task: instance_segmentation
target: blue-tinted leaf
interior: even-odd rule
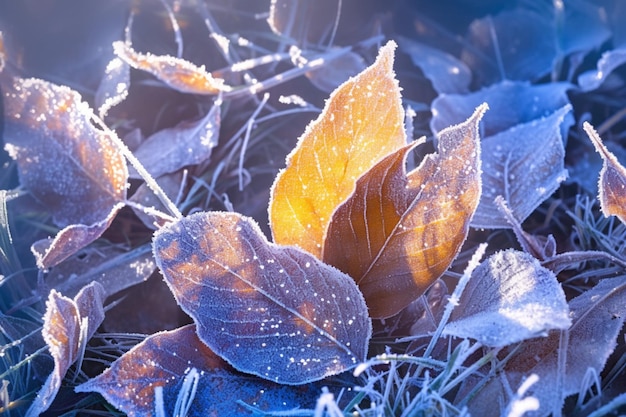
[[[467,37],[470,45],[464,49],[462,56],[463,61],[467,64],[480,84],[486,85],[505,80],[527,80],[532,81],[550,73],[557,52],[556,45],[556,34],[552,18],[529,10],[518,9],[504,11],[495,16],[489,16],[475,21],[470,25]],[[492,108],[496,108],[495,103],[488,103]]]
[[[104,118],[111,108],[121,103],[128,95],[128,90],[130,86],[130,66],[125,62],[119,58],[114,58],[107,66],[104,77],[100,83],[96,92],[95,99],[95,105],[101,118]]]
[[[619,48],[604,53],[601,58],[597,63],[597,70],[588,71],[580,75],[578,79],[578,84],[583,91],[590,91],[599,88],[610,76],[616,68],[626,63],[626,48]]]
[[[502,196],[513,213],[515,218],[522,222],[545,200],[556,190],[567,175],[564,165],[565,152],[561,132],[563,124],[570,125],[563,120],[571,113],[571,105],[566,105],[549,116],[518,125],[482,140],[483,189],[480,202],[472,221],[471,226],[485,228],[507,228],[512,227],[493,202],[497,196]]]
[[[569,103],[566,91],[574,86],[568,83],[555,83],[539,85],[532,85],[527,82],[520,82],[504,81],[497,84],[467,95],[443,94],[433,101],[432,109],[433,115],[431,122],[431,128],[434,132],[438,132],[447,127],[464,121],[474,110],[477,106],[484,102],[488,103],[491,109],[484,117],[482,122],[483,132],[483,138],[488,137],[522,123],[548,116]]]
[[[556,27],[559,47],[561,54],[567,54],[578,51],[588,52],[599,47],[605,41],[611,36],[611,31],[606,22],[606,7],[598,5],[597,2],[582,0],[571,0],[563,3],[562,9],[552,7],[556,19],[553,21]]]
[[[355,366],[365,358],[371,333],[371,325],[365,301],[352,278],[321,262],[311,255],[294,247],[281,247],[268,242],[254,221],[235,213],[205,212],[189,216],[156,231],[153,244],[156,261],[179,304],[196,322],[200,339],[240,371],[251,373],[273,381],[289,384],[302,384],[342,372]]]
[[[100,237],[109,226],[117,213],[124,205],[124,203],[117,203],[112,209],[106,217],[102,220],[90,225],[78,224],[69,225],[63,229],[53,238],[41,240],[36,242],[31,246],[31,250],[36,258],[37,266],[42,269],[46,269],[58,264]]]
[[[210,157],[213,148],[217,146],[220,124],[220,104],[219,100],[202,119],[193,122],[183,121],[175,127],[161,130],[146,139],[134,152],[135,156],[154,178],[159,177],[165,174],[175,172],[188,165],[195,165],[205,161]],[[141,179],[138,174],[132,170],[131,177]]]
[[[191,325],[172,331],[158,333],[149,337],[121,357],[105,372],[76,388],[77,393],[95,391],[103,395],[108,402],[131,417],[135,416],[150,417],[156,415],[155,408],[157,395],[155,387],[161,389],[165,415],[174,415],[175,403],[181,389],[188,389],[185,385],[185,377],[193,368],[197,373],[197,383],[195,396],[190,397],[189,417],[212,415],[220,416],[235,415],[247,415],[246,410],[239,402],[247,403],[260,409],[277,411],[290,409],[312,407],[318,394],[314,386],[296,387],[280,385],[252,376],[239,373],[201,342],[197,335],[195,326]]]
[[[100,284],[94,282],[82,289],[74,299],[67,298],[56,291],[52,290],[47,301],[42,334],[54,360],[54,369],[37,395],[26,414],[27,417],[36,416],[47,410],[54,399],[60,387],[61,382],[70,366],[77,360],[86,343],[93,335],[104,319],[103,303],[104,299],[104,290]]]
[[[467,93],[472,75],[468,67],[461,61],[455,57],[443,51],[412,40],[404,37],[399,37],[398,43],[401,50],[409,55],[414,65],[418,66],[424,74],[432,83],[435,90],[439,93]]]
[[[467,286],[464,290],[458,304],[453,311],[450,321],[444,329],[444,334],[475,339],[488,346],[501,347],[546,334],[551,329],[567,329],[571,323],[568,316],[569,311],[563,290],[553,273],[539,264],[538,260],[524,252],[508,250],[494,254],[475,269]]]
[[[61,227],[76,224],[91,225],[105,220],[115,205],[125,199],[128,174],[125,161],[120,151],[108,134],[95,128],[91,122],[92,111],[76,92],[66,87],[58,86],[42,80],[15,78],[11,86],[3,86],[5,111],[5,148],[13,159],[17,160],[20,183],[49,209],[56,224]]]

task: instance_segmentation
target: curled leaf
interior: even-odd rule
[[[371,332],[371,325],[365,301],[351,278],[297,248],[277,246],[267,241],[254,221],[234,213],[205,212],[194,214],[162,228],[155,233],[153,244],[156,261],[179,305],[195,320],[201,340],[240,371],[254,374],[273,381],[286,384],[302,384],[342,372],[355,366],[365,357]]]
[[[103,303],[104,299],[104,288],[99,284],[94,282],[86,286],[78,293],[74,299],[67,298],[56,291],[52,290],[47,301],[42,334],[54,360],[54,369],[37,395],[26,414],[29,417],[38,415],[47,410],[54,399],[60,387],[61,382],[70,366],[76,361],[87,343],[104,319]]]
[[[115,58],[109,62],[106,68],[104,77],[101,81],[96,92],[95,99],[95,103],[98,113],[101,118],[105,117],[111,108],[121,103],[128,95],[128,90],[130,86],[130,68],[128,64],[119,58]]]
[[[569,328],[571,322],[568,316],[569,310],[564,293],[554,273],[540,265],[536,259],[524,252],[506,250],[494,254],[473,271],[471,278],[451,316],[450,320],[444,329],[444,334],[475,339],[487,346],[501,347],[546,334],[549,330]]]
[[[599,198],[602,211],[606,217],[613,215],[617,216],[622,222],[626,224],[626,170],[619,162],[613,153],[608,150],[602,142],[601,138],[589,123],[585,122],[583,126],[594,145],[597,151],[601,156],[603,160],[603,167],[601,171],[598,184]]]
[[[357,179],[366,172],[378,161],[406,144],[403,126],[404,116],[398,84],[393,72],[393,64],[395,43],[391,42],[382,48],[375,63],[357,76],[344,83],[332,93],[321,115],[309,125],[293,151],[287,156],[287,167],[278,174],[272,188],[269,215],[274,242],[279,244],[296,245],[320,258],[325,234],[334,210],[353,193]]]
[[[118,41],[113,43],[114,53],[125,62],[134,68],[145,71],[150,73],[169,86],[181,92],[186,93],[209,95],[215,95],[221,92],[231,90],[229,86],[225,85],[223,79],[215,78],[202,67],[199,67],[186,60],[170,56],[158,56],[150,54],[142,54],[137,52],[126,42]]]
[[[467,235],[471,218],[478,204],[481,192],[480,141],[478,126],[482,116],[487,111],[487,104],[482,104],[467,121],[439,133],[438,153],[427,156],[418,167],[407,175],[405,169],[405,157],[415,145],[409,145],[386,157],[358,180],[354,194],[335,211],[324,244],[323,260],[352,276],[365,296],[372,318],[383,318],[396,314],[423,293],[451,264]]]

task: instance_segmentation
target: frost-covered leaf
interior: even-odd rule
[[[321,115],[308,126],[295,149],[287,156],[287,167],[279,173],[272,188],[269,211],[270,223],[275,244],[296,245],[320,258],[325,234],[332,214],[338,205],[353,193],[357,179],[382,158],[405,145],[404,116],[398,83],[394,76],[393,65],[395,44],[391,42],[382,48],[375,63],[356,77],[349,80],[332,93]]]
[[[104,288],[99,284],[94,282],[86,286],[78,293],[74,299],[67,298],[56,291],[52,290],[47,301],[42,334],[52,356],[54,360],[54,369],[39,392],[27,412],[26,417],[36,416],[47,410],[54,399],[60,387],[61,382],[70,366],[78,359],[87,342],[93,335],[104,318],[103,302],[104,298]]]
[[[599,88],[613,73],[615,69],[626,63],[626,48],[620,48],[605,52],[597,63],[597,70],[591,70],[581,74],[578,78],[578,84],[583,92],[591,91]]]
[[[128,95],[128,90],[130,86],[130,66],[125,62],[119,58],[114,58],[107,66],[104,77],[100,83],[95,95],[95,105],[101,118],[105,117],[111,108],[121,103]]]
[[[114,206],[105,219],[90,225],[78,224],[72,224],[62,229],[54,238],[50,238],[37,241],[31,246],[31,250],[35,257],[38,268],[45,269],[55,266],[100,237],[110,225],[118,211],[124,206],[124,203],[119,203]]]
[[[432,107],[433,117],[431,121],[431,128],[433,132],[437,132],[447,127],[461,122],[479,105],[484,102],[488,103],[491,109],[485,116],[482,123],[482,133],[484,138],[506,130],[519,124],[528,122],[548,116],[570,103],[566,91],[574,86],[565,82],[535,85],[522,81],[504,81],[470,94],[461,95],[457,94],[443,94],[433,101]],[[568,122],[567,127],[572,124]],[[567,129],[561,132],[565,133]]]
[[[200,94],[205,95],[215,95],[223,91],[228,91],[232,88],[226,85],[222,79],[214,78],[211,74],[207,72],[203,66],[199,67],[184,59],[170,56],[158,56],[150,54],[142,54],[137,52],[126,42],[118,41],[113,43],[114,52],[122,60],[134,68],[145,71],[153,75],[172,88],[184,93]]]
[[[4,88],[5,122],[5,148],[13,159],[17,161],[21,184],[49,209],[56,224],[61,227],[78,224],[90,226],[105,220],[115,205],[125,199],[128,174],[125,161],[119,149],[107,133],[96,129],[91,122],[92,111],[76,92],[66,87],[55,85],[42,80],[15,78],[9,89]]]
[[[202,119],[195,121],[183,121],[175,127],[161,130],[146,139],[134,152],[135,156],[153,177],[159,177],[165,174],[175,172],[186,166],[199,164],[207,160],[210,156],[213,148],[217,145],[220,126],[220,104],[219,100]],[[131,170],[131,178],[141,179],[135,171]]]
[[[472,116],[465,122],[442,131],[438,134],[438,153],[427,156],[418,168],[407,174],[405,170],[405,157],[414,145],[409,145],[383,159],[357,181],[356,191],[334,212],[324,244],[323,260],[353,277],[366,299],[371,317],[381,318],[393,316],[422,294],[450,266],[467,235],[470,220],[478,204],[481,192],[481,183],[479,122],[488,107],[484,104],[475,110]]]
[[[590,124],[585,121],[584,128],[604,162],[600,175],[598,185],[599,197],[602,211],[606,217],[613,215],[617,216],[622,222],[626,224],[626,169],[621,165],[617,159],[604,145],[600,137]]]
[[[196,322],[200,338],[215,352],[241,371],[254,374],[279,383],[302,384],[342,372],[355,366],[365,358],[371,333],[371,325],[364,299],[352,279],[334,268],[324,264],[311,255],[293,247],[281,247],[268,242],[254,221],[235,213],[206,212],[194,214],[162,228],[155,233],[153,245],[156,261],[179,304]]]
[[[108,402],[131,417],[137,416],[146,417],[156,416],[157,397],[156,388],[162,389],[163,405],[167,416],[173,415],[177,397],[190,372],[197,372],[197,382],[195,396],[190,397],[190,406],[187,417],[197,417],[211,415],[247,415],[251,412],[240,403],[252,404],[260,410],[283,411],[298,408],[313,408],[318,393],[315,386],[295,387],[280,385],[251,376],[239,373],[235,370],[200,341],[192,324],[173,331],[163,332],[152,335],[136,346],[115,362],[104,373],[77,387],[77,392],[87,392],[96,391],[103,395]]]
[[[505,372],[508,382],[507,387],[503,387],[501,379],[496,377],[489,382],[483,390],[489,393],[487,398],[480,390],[470,403],[470,413],[486,402],[495,403],[505,398],[508,386],[518,386],[524,378],[533,373],[539,375],[539,381],[529,389],[528,394],[538,398],[541,410],[529,416],[546,416],[561,409],[566,397],[580,392],[584,387],[581,383],[590,369],[599,375],[616,345],[616,341],[626,317],[626,277],[622,276],[603,280],[596,286],[570,301],[569,305],[572,324],[567,331],[552,330],[547,338],[539,338],[526,341],[519,347],[519,351],[506,363]]]
[[[167,208],[155,193],[149,187],[146,183],[142,183],[128,200],[141,204],[142,206],[151,210],[157,210],[161,212],[167,212]],[[183,179],[183,175],[181,171],[170,174],[165,174],[155,179],[163,191],[172,201],[176,201],[182,185]],[[137,207],[131,207],[139,219],[149,228],[154,230],[165,224],[166,220],[143,210]]]
[[[518,125],[482,140],[483,190],[480,203],[472,220],[472,226],[479,228],[510,228],[510,224],[500,212],[494,201],[497,196],[502,196],[513,213],[515,218],[522,222],[545,200],[554,192],[567,177],[567,172],[564,167],[565,152],[561,131],[565,118],[571,111],[571,105],[566,105],[549,116]]]
[[[461,61],[455,57],[443,51],[401,36],[398,40],[400,49],[409,55],[414,65],[418,66],[433,85],[434,89],[440,94],[445,93],[451,94],[456,93],[462,94],[467,92],[470,84],[472,75],[468,67]]]
[[[444,329],[444,334],[465,338],[469,337],[479,341],[486,346],[501,347],[546,334],[551,329],[565,329],[570,326],[569,311],[564,293],[554,273],[540,265],[538,261],[527,253],[510,250],[495,253],[472,272],[472,276],[453,312],[449,322]]]
[[[53,288],[69,297],[73,296],[85,285],[95,280],[102,285],[105,291],[105,298],[132,286],[147,280],[156,268],[150,245],[145,244],[137,248],[128,250],[113,246],[105,246],[91,249],[85,248],[55,267],[46,276],[45,281],[47,288]]]

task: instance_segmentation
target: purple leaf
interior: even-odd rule
[[[571,323],[568,315],[569,311],[564,293],[554,273],[540,265],[538,261],[527,253],[511,250],[495,253],[475,269],[470,280],[453,312],[449,322],[444,329],[444,334],[475,339],[487,346],[501,347],[546,334],[547,330],[568,328]]]
[[[128,90],[130,86],[130,66],[119,58],[114,58],[107,66],[104,77],[100,83],[96,92],[95,99],[95,103],[98,113],[101,118],[105,117],[111,108],[121,103],[128,95]]]
[[[120,151],[108,134],[95,128],[91,123],[92,111],[76,92],[66,87],[58,86],[42,80],[16,78],[9,88],[4,87],[5,121],[5,148],[13,159],[17,161],[21,184],[49,209],[56,224],[61,227],[78,224],[93,225],[106,219],[115,205],[125,199],[128,174],[125,161]]]
[[[311,407],[317,394],[313,386],[295,387],[280,385],[244,374],[240,374],[202,343],[197,335],[195,326],[189,325],[173,331],[157,333],[149,337],[121,357],[108,369],[102,374],[77,387],[76,392],[85,392],[96,391],[103,395],[108,402],[131,417],[137,416],[148,417],[157,415],[155,411],[157,390],[162,390],[163,405],[167,415],[175,415],[174,410],[177,396],[190,372],[197,372],[197,391],[191,402],[187,416],[192,417],[210,415],[244,415],[247,410],[239,402],[247,403],[263,410],[287,410],[302,407]]]
[[[210,156],[213,148],[217,146],[220,124],[220,104],[219,99],[202,119],[192,122],[186,121],[179,123],[176,127],[161,130],[146,139],[133,153],[153,177],[159,177],[165,174],[175,172],[186,166],[199,164],[207,160]],[[139,175],[132,170],[130,177],[140,179]]]
[[[70,366],[78,359],[87,342],[93,335],[104,318],[103,302],[104,298],[104,290],[100,284],[94,282],[82,289],[74,299],[67,298],[56,291],[52,290],[47,301],[42,334],[54,360],[54,369],[39,392],[26,413],[27,417],[36,416],[47,410],[54,399],[60,387],[61,382]]]
[[[371,333],[371,325],[365,302],[353,279],[309,254],[294,247],[281,247],[268,242],[254,221],[235,213],[205,212],[192,215],[164,227],[155,233],[153,244],[156,261],[179,304],[196,322],[201,340],[240,371],[254,374],[273,381],[286,384],[302,384],[340,373],[355,366],[365,358]]]

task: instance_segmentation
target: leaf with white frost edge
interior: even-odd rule
[[[463,292],[458,304],[453,311],[451,318],[444,330],[444,334],[466,338],[473,338],[487,346],[501,347],[546,334],[548,330],[569,328],[571,322],[568,316],[569,311],[563,290],[552,272],[542,267],[536,259],[526,253],[507,249],[493,255],[474,270],[469,283]]]

